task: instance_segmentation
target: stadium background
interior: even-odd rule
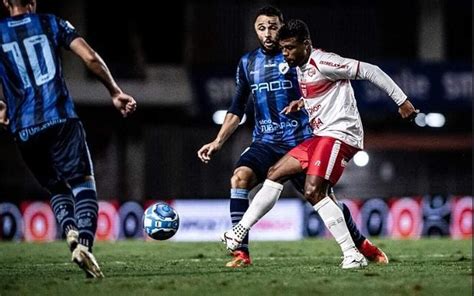
[[[116,5],[112,8],[96,1],[54,1],[40,0],[38,12],[51,12],[69,20],[104,58],[125,91],[134,95],[140,105],[137,114],[124,121],[113,108],[103,87],[87,74],[81,62],[69,53],[64,53],[65,74],[79,113],[85,125],[94,162],[101,208],[99,233],[105,240],[141,235],[138,214],[154,200],[168,200],[176,206],[183,219],[179,235],[188,232],[188,240],[198,233],[204,241],[228,226],[227,199],[233,165],[241,152],[250,142],[251,116],[207,166],[196,158],[196,151],[205,143],[213,139],[219,128],[212,120],[213,111],[227,108],[233,91],[235,67],[241,55],[257,46],[253,25],[254,10],[268,3],[281,7],[287,18],[301,18],[310,25],[314,46],[350,57],[377,64],[394,78],[423,113],[442,113],[446,120],[443,127],[418,126],[401,121],[391,100],[364,82],[353,82],[366,133],[366,149],[371,159],[366,167],[349,166],[336,189],[338,196],[349,201],[359,224],[366,234],[399,237],[418,237],[422,235],[449,235],[455,238],[472,237],[472,1],[423,0],[382,3],[378,1],[192,1],[172,1],[164,10],[159,2],[147,3],[146,9],[139,5]],[[0,238],[52,239],[58,236],[47,207],[47,196],[25,167],[9,134],[0,131]],[[272,219],[262,224],[262,239],[298,239],[305,235],[325,235],[320,223],[298,198],[292,187],[288,185]],[[291,229],[283,233],[271,233],[270,229]]]

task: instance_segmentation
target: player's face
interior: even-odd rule
[[[285,39],[279,41],[279,45],[286,62],[287,62],[290,67],[302,66],[307,60],[309,56],[309,48],[307,42],[300,42],[294,37]]]
[[[276,37],[278,31],[282,25],[278,17],[277,16],[273,16],[259,15],[256,20],[254,26],[256,33],[262,48],[266,51],[274,51],[278,49],[278,45],[276,41]]]

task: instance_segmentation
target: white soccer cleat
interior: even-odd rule
[[[240,239],[239,240],[233,231],[234,230],[230,230],[225,232],[221,235],[221,241],[225,244],[228,251],[232,252],[236,250],[237,248],[241,246],[242,242]]]
[[[100,268],[93,254],[89,251],[87,247],[79,243],[72,253],[72,261],[76,263],[82,269],[86,272],[86,277],[99,278],[103,278],[104,276],[100,269]]]
[[[77,230],[72,229],[70,230],[69,230],[66,236],[66,241],[69,248],[72,253],[77,246],[78,244],[79,233]]]
[[[357,250],[347,252],[344,254],[344,258],[341,264],[342,269],[348,269],[359,268],[364,267],[368,265],[366,258]]]

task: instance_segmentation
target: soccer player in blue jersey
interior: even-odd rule
[[[255,124],[252,143],[242,154],[236,165],[231,181],[230,212],[232,224],[236,225],[242,218],[249,206],[248,194],[250,190],[265,180],[268,171],[277,161],[298,144],[311,137],[312,131],[308,122],[308,115],[303,112],[291,113],[286,115],[280,113],[291,101],[298,100],[301,96],[299,89],[296,71],[286,63],[276,40],[278,30],[283,24],[283,16],[280,10],[271,6],[261,8],[257,11],[254,26],[258,38],[260,43],[260,47],[246,54],[241,58],[237,70],[236,81],[237,87],[236,92],[223,124],[215,140],[203,146],[197,153],[199,158],[206,163],[210,160],[212,155],[217,152],[237,128],[245,110],[249,95],[252,94],[255,113]],[[361,234],[353,221],[347,206],[341,204],[347,224],[354,241],[361,252],[371,261],[382,263],[389,263],[386,255]],[[251,264],[248,243],[248,235],[246,235],[239,248],[232,253],[233,259],[225,265],[231,267],[243,267]],[[292,179],[293,184],[303,194],[305,175],[300,174]]]
[[[9,128],[14,137],[25,162],[39,182],[51,194],[51,205],[59,225],[66,237],[72,256],[72,261],[78,264],[86,273],[87,277],[102,278],[103,274],[92,252],[97,223],[98,211],[96,188],[93,172],[93,167],[83,127],[75,111],[73,102],[65,83],[59,54],[61,48],[69,49],[81,58],[89,70],[96,75],[108,90],[114,105],[124,117],[135,111],[136,105],[134,98],[123,92],[119,87],[102,59],[76,31],[70,23],[51,14],[36,14],[36,0],[3,0],[3,4],[9,9],[10,17],[0,21],[0,77],[6,102],[0,102],[0,124]]]

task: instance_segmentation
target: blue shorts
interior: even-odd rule
[[[77,119],[62,119],[41,124],[41,125],[20,130],[15,135],[15,139],[25,162],[33,174],[42,186],[49,189],[61,182],[68,182],[75,179],[93,175],[93,167],[88,147],[86,141],[86,137],[84,129],[81,122]]]
[[[249,147],[244,150],[236,164],[235,168],[243,166],[251,168],[256,175],[258,183],[262,183],[266,178],[269,169],[293,147],[284,148],[273,144],[262,142],[253,142]],[[291,180],[296,189],[302,193],[304,192],[305,172],[297,175],[293,176]]]

